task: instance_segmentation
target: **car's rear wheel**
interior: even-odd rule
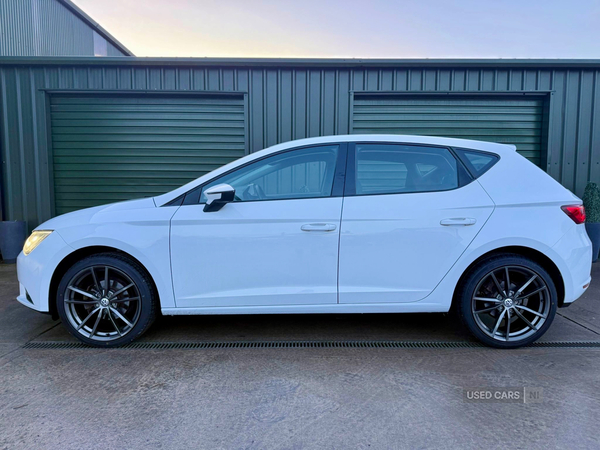
[[[520,255],[504,254],[483,261],[469,271],[459,288],[457,297],[459,314],[463,322],[473,335],[486,344],[500,348],[514,348],[530,344],[543,335],[547,330],[555,317],[557,306],[557,291],[552,278],[544,268],[534,261]]]
[[[130,342],[145,332],[155,319],[156,311],[156,296],[150,277],[138,263],[120,254],[106,253],[90,256],[78,261],[64,275],[57,290],[57,311],[68,331],[86,344],[101,347],[113,347],[122,345]]]

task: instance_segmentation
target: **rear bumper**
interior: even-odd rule
[[[584,226],[584,224],[574,226],[553,246],[553,250],[560,256],[566,267],[561,270],[565,287],[565,291],[564,306],[567,306],[579,298],[585,292],[591,281],[592,246]]]

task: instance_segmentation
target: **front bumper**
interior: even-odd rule
[[[44,312],[45,311],[40,311],[39,306],[34,303],[31,297],[23,284],[19,283],[19,287],[20,291],[18,296],[17,299],[20,303],[30,308],[40,312]]]
[[[22,304],[30,308],[40,312],[49,312],[49,290],[53,273],[60,262],[73,250],[62,238],[55,230],[47,237],[27,256],[21,252],[17,259],[17,274],[20,286],[20,291],[17,300]]]

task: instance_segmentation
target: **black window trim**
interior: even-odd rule
[[[208,180],[162,206],[176,206],[199,205],[201,191],[207,185],[227,175],[250,165],[274,156],[303,149],[330,146],[338,146],[336,165],[334,172],[334,176],[332,190],[331,194],[327,196],[277,199],[250,200],[239,203],[246,203],[272,201],[297,200],[301,200],[325,198],[340,197],[344,195],[345,176],[347,163],[348,147],[348,142],[322,142],[324,143],[312,144],[290,148],[266,155],[260,158],[252,160]]]
[[[301,149],[334,145],[339,146],[331,196],[317,197],[259,200],[250,200],[243,203],[260,201],[300,200],[348,196],[398,195],[406,194],[429,193],[447,192],[462,188],[478,178],[456,150],[461,150],[493,156],[497,159],[491,167],[501,159],[500,155],[491,152],[462,147],[450,147],[442,145],[428,144],[413,142],[381,141],[348,141],[344,142],[326,142],[290,148],[269,154],[232,169],[207,181],[163,205],[168,206],[198,205],[202,188],[212,182],[239,169],[273,156]],[[355,172],[356,154],[356,144],[393,145],[399,145],[447,149],[457,162],[457,168],[459,172],[459,182],[457,187],[452,189],[388,193],[356,194],[355,189],[356,176]],[[461,182],[460,174],[461,168],[466,176],[465,182]]]
[[[414,142],[380,141],[354,141],[348,143],[347,158],[346,182],[344,193],[344,197],[357,196],[401,195],[410,194],[447,192],[463,188],[472,182],[476,178],[467,169],[452,147],[447,146]],[[451,189],[403,192],[381,193],[356,194],[356,144],[391,145],[421,147],[427,147],[447,150],[456,161],[457,165],[458,186]],[[461,182],[461,171],[463,171],[463,182]]]

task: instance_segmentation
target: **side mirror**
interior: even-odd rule
[[[224,205],[233,201],[235,196],[235,189],[228,184],[218,184],[206,190],[204,194],[207,198],[203,211],[206,212],[215,212],[220,210]]]

